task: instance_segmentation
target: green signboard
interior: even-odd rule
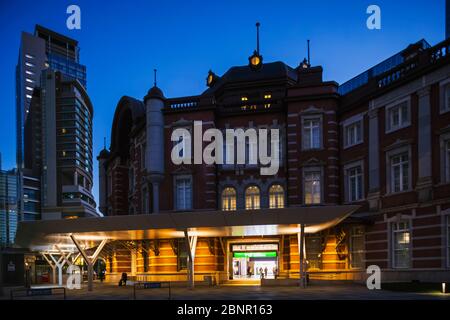
[[[233,253],[233,257],[238,258],[249,258],[253,257],[262,258],[277,257],[277,252],[275,251],[267,251],[265,252],[235,252]]]

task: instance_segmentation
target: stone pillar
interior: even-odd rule
[[[369,111],[369,139],[368,143],[369,147],[369,158],[368,163],[369,171],[368,177],[369,187],[367,199],[369,203],[369,207],[371,211],[376,211],[379,209],[380,187],[380,183],[379,144],[379,124],[378,109],[372,107]]]
[[[418,98],[418,180],[416,186],[420,203],[423,201],[431,200],[432,196],[432,176],[431,169],[432,165],[431,156],[431,121],[430,98],[430,87],[425,87],[417,92]]]

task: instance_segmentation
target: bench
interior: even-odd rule
[[[10,292],[10,299],[13,300],[17,297],[25,297],[42,296],[63,295],[63,299],[66,300],[66,288],[62,287],[53,287],[49,288],[24,288],[12,290]],[[16,295],[17,293],[21,293],[21,295]]]

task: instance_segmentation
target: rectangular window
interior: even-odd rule
[[[33,55],[29,54],[25,54],[25,57],[29,59],[34,59],[35,57]]]
[[[305,243],[306,259],[308,262],[308,269],[319,269],[319,271],[322,267],[322,254],[323,248],[322,250],[323,241],[322,236],[318,235],[311,235],[313,236],[309,236],[305,237]]]
[[[351,231],[350,242],[350,260],[351,268],[363,268],[364,256],[364,234],[363,227],[353,227]]]
[[[387,107],[386,111],[387,119],[387,132],[393,131],[410,125],[410,112],[409,101],[405,101],[391,107]]]
[[[410,236],[410,228],[409,221],[401,221],[392,224],[392,234],[393,250],[392,254],[393,264],[392,264],[394,268],[408,268],[410,265],[410,245],[411,241]]]
[[[185,239],[178,239],[177,246],[177,267],[178,271],[187,269],[187,267],[188,253]]]
[[[320,204],[321,202],[321,175],[320,171],[314,172],[316,171],[312,171],[310,172],[306,172],[304,176],[304,203],[307,204]]]
[[[35,81],[31,79],[27,78],[26,77],[26,82],[33,83],[35,83]]]
[[[410,180],[409,173],[409,158],[408,153],[403,153],[390,157],[391,175],[390,188],[391,192],[398,192],[405,191],[409,189],[409,184]]]
[[[176,191],[176,207],[175,205],[176,210],[191,210],[192,208],[192,191],[191,178],[176,178],[176,187],[175,185]]]
[[[362,170],[361,166],[354,166],[356,167],[349,168],[346,173],[347,177],[347,201],[351,202],[361,200],[363,197],[363,177]]]
[[[445,112],[450,111],[450,84],[446,84],[445,87],[441,86],[441,90],[443,90],[443,93],[441,93],[442,98],[441,101],[441,112]]]
[[[35,75],[35,73],[29,70],[26,70],[25,73],[29,75]]]
[[[358,121],[348,125],[344,127],[345,133],[345,147],[349,147],[363,142],[362,133],[362,121]]]
[[[321,148],[321,136],[320,132],[321,132],[320,124],[321,122],[319,118],[316,118],[312,119],[304,119],[303,122],[303,149],[317,149]]]
[[[25,65],[29,67],[34,67],[35,65],[29,62],[25,62]]]

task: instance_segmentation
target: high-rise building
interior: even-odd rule
[[[17,158],[19,198],[18,209],[20,219],[27,220],[46,219],[95,215],[95,202],[91,193],[92,185],[92,105],[86,93],[86,66],[79,64],[79,49],[77,41],[38,25],[36,25],[34,34],[22,32],[16,76]]]
[[[14,241],[18,221],[17,208],[17,176],[15,170],[3,171],[5,170],[0,170],[0,247],[6,247],[11,245]]]

